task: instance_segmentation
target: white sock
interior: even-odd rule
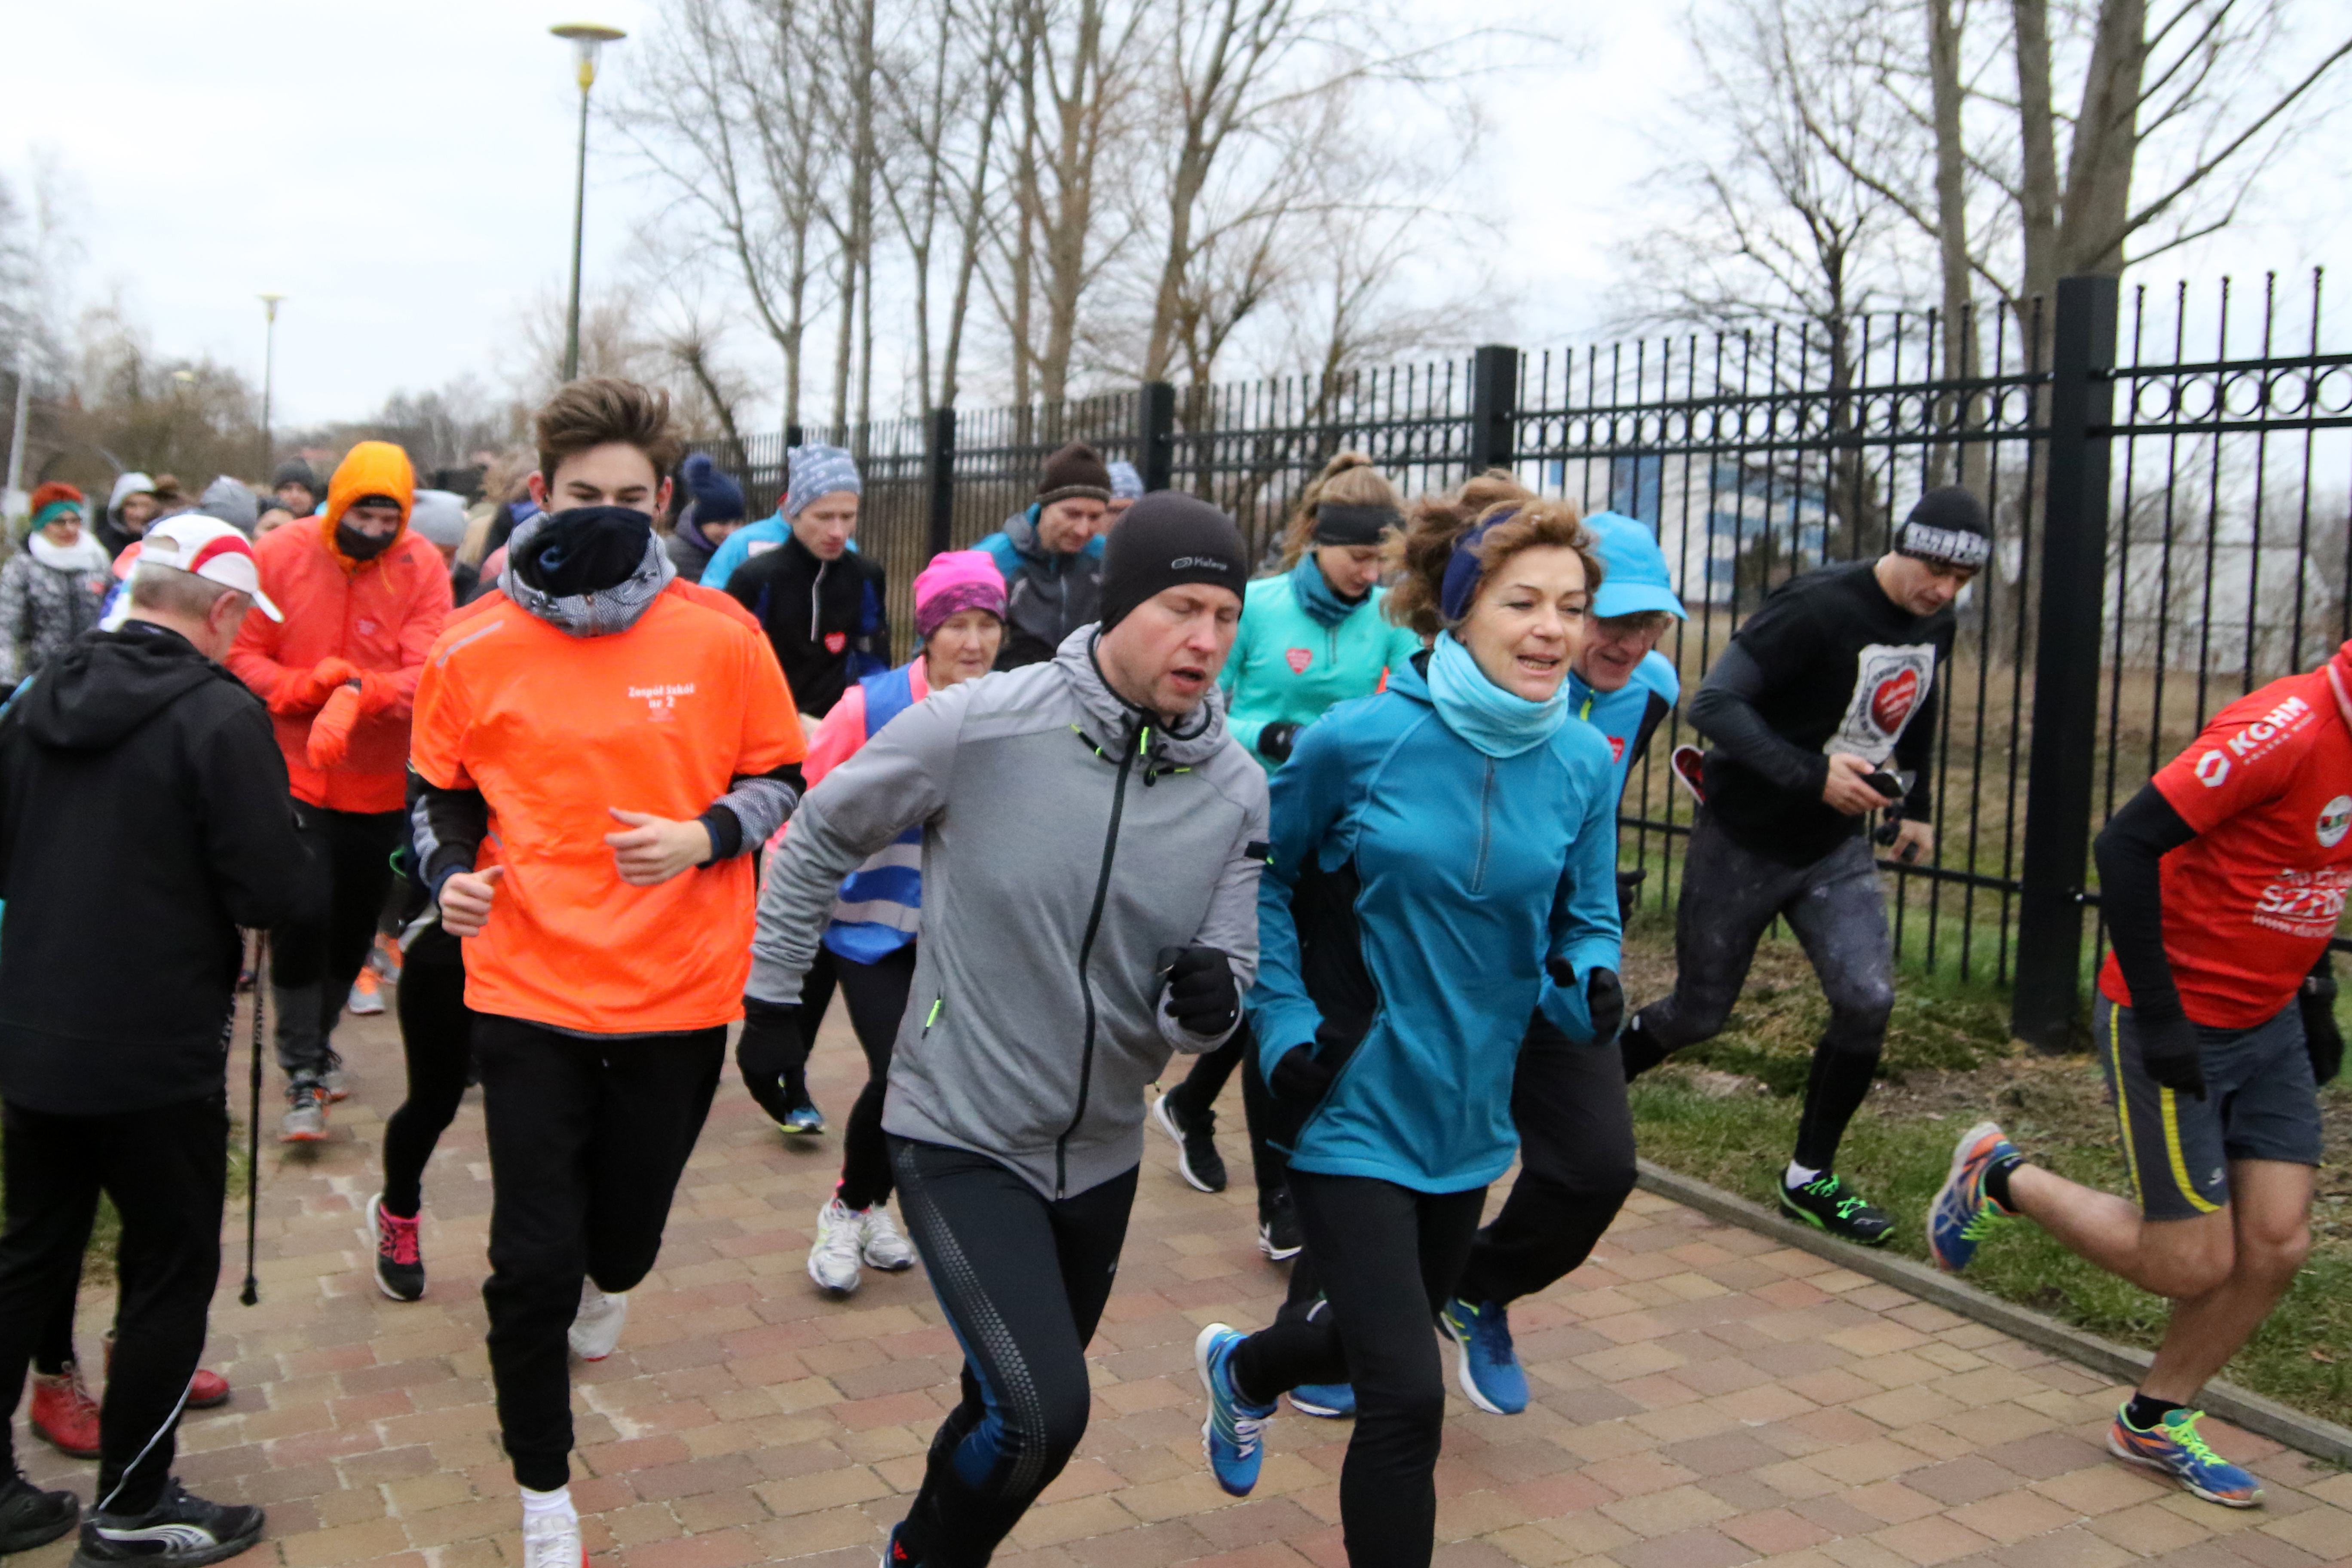
[[[535,1491],[527,1488],[520,1488],[525,1520],[558,1517],[575,1521],[578,1516],[567,1485],[547,1491]]]
[[[1792,1160],[1786,1168],[1784,1174],[1784,1186],[1793,1191],[1819,1178],[1822,1173],[1818,1170],[1803,1166]]]

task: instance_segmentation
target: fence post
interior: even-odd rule
[[[1155,381],[1142,384],[1139,393],[1139,470],[1147,492],[1171,489],[1173,481],[1176,389],[1171,383]]]
[[[1515,346],[1489,344],[1475,349],[1472,374],[1472,405],[1468,458],[1469,470],[1474,475],[1491,468],[1509,466],[1514,458],[1517,402],[1520,373],[1520,353]]]
[[[2084,893],[2091,835],[2110,475],[2118,284],[2112,277],[2069,277],[2059,281],[2053,326],[2046,487],[2016,973],[2012,1003],[2011,1033],[2046,1054],[2072,1048],[2081,997]]]
[[[950,405],[931,410],[928,421],[926,463],[928,492],[929,553],[935,556],[951,549],[955,492],[956,410]]]

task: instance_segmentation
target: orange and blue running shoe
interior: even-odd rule
[[[2131,1426],[2120,1409],[2106,1439],[2110,1451],[2120,1458],[2168,1476],[2200,1499],[2233,1508],[2257,1507],[2264,1496],[2259,1481],[2248,1471],[2221,1458],[2206,1444],[2196,1428],[2204,1412],[2183,1408],[2168,1412],[2158,1428],[2143,1431]]]
[[[1967,1268],[1982,1240],[2014,1215],[1987,1193],[1984,1175],[1991,1163],[2018,1152],[1999,1124],[1987,1120],[1969,1128],[1957,1142],[1947,1180],[1932,1202],[1926,1220],[1932,1259],[1942,1271],[1957,1273]]]

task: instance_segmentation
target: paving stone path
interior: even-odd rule
[[[2289,1568],[2352,1561],[2352,1479],[2243,1433],[2214,1430],[2215,1446],[2265,1478],[2269,1506],[2240,1512],[2200,1502],[2109,1460],[2099,1443],[2120,1390],[2069,1363],[1857,1274],[1639,1194],[1585,1269],[1514,1314],[1538,1400],[1521,1417],[1490,1417],[1453,1398],[1438,1477],[1440,1568],[1576,1563],[1636,1568],[2002,1566],[2099,1568],[2147,1560],[2185,1568]],[[953,1387],[957,1354],[919,1274],[872,1276],[850,1302],[820,1300],[803,1268],[814,1219],[837,1170],[836,1139],[786,1149],[730,1070],[617,1354],[577,1373],[577,1496],[598,1568],[723,1568],[779,1560],[866,1568],[920,1474],[924,1447]],[[243,1563],[484,1568],[520,1561],[518,1501],[495,1439],[479,1293],[490,1186],[478,1104],[471,1097],[427,1173],[429,1297],[394,1304],[373,1286],[362,1224],[383,1118],[402,1096],[397,1035],[383,1019],[349,1021],[340,1039],[357,1079],[324,1147],[294,1155],[263,1146],[260,1305],[236,1303],[237,1252],[215,1302],[208,1361],[234,1380],[234,1403],[185,1422],[179,1474],[199,1492],[269,1507],[271,1539]],[[1155,1131],[1119,1281],[1092,1353],[1097,1407],[1080,1454],[996,1560],[1008,1568],[1341,1565],[1336,1486],[1348,1427],[1287,1413],[1274,1424],[1262,1486],[1245,1503],[1224,1498],[1202,1468],[1192,1342],[1202,1323],[1268,1321],[1283,1280],[1256,1253],[1234,1096],[1224,1145],[1243,1188],[1213,1198],[1185,1188]],[[812,1070],[817,1097],[836,1118],[847,1111],[863,1059],[839,1026],[827,1029]],[[93,1473],[21,1435],[18,1446],[37,1480],[88,1491]],[[81,1343],[93,1352],[112,1302],[95,1288],[82,1300]],[[62,1568],[69,1541],[16,1561]]]

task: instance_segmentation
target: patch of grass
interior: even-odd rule
[[[1893,1250],[1925,1261],[1924,1211],[1945,1176],[1955,1139],[1977,1119],[1995,1117],[2036,1163],[2077,1182],[2116,1192],[2129,1192],[2097,1064],[2085,1058],[2043,1058],[2018,1049],[2006,1036],[2007,1000],[1988,988],[1904,973],[1880,1082],[1845,1137],[1838,1167],[1857,1190],[1896,1218]],[[1727,1031],[1633,1086],[1637,1145],[1645,1158],[1769,1206],[1794,1139],[1806,1067],[1827,1010],[1795,944],[1768,942]],[[2323,1092],[2330,1162],[2321,1171],[2313,1257],[2287,1298],[2223,1374],[2240,1384],[2332,1421],[2352,1424],[2352,1088],[2341,1081]],[[2080,1260],[2035,1226],[2020,1221],[1989,1241],[1966,1276],[1973,1285],[2126,1343],[2153,1349],[2167,1322],[2168,1304]],[[1629,994],[1640,1003],[1654,999],[1671,984],[1671,939],[1638,921],[1628,940]],[[1754,1079],[1760,1087],[1724,1093],[1722,1081],[1696,1079],[1685,1065]]]

